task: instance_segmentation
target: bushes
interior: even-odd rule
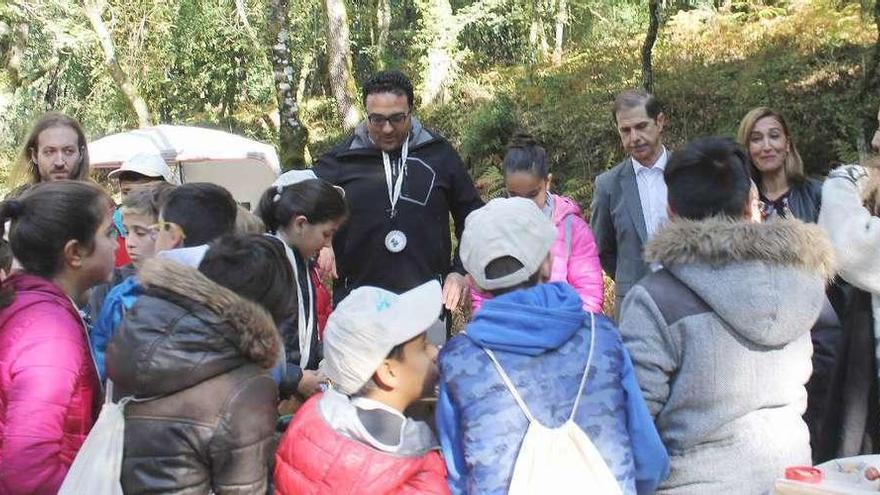
[[[833,163],[854,160],[860,129],[859,115],[867,103],[859,100],[864,53],[873,44],[874,27],[859,17],[857,6],[839,7],[833,0],[815,0],[759,12],[696,10],[679,13],[662,28],[655,55],[656,94],[664,101],[669,119],[666,142],[672,149],[697,136],[716,134],[734,136],[741,117],[754,106],[770,105],[787,116],[809,173],[823,175]],[[452,103],[424,115],[427,124],[440,130],[457,144],[464,158],[487,192],[498,191],[500,175],[486,171],[499,164],[508,138],[518,126],[532,133],[546,146],[553,161],[555,190],[588,205],[594,177],[620,160],[623,155],[609,110],[616,92],[640,84],[638,59],[641,36],[628,37],[621,34],[601,40],[567,59],[561,68],[539,67],[527,69],[485,72],[458,86]],[[482,88],[478,99],[469,99],[474,85]],[[878,100],[867,104],[876,109]]]

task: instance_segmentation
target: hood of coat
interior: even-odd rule
[[[581,214],[581,209],[575,201],[567,197],[553,194],[553,216],[552,220],[555,225],[559,225],[563,222],[565,218],[571,215],[580,216]]]
[[[569,284],[562,282],[551,282],[508,293],[486,301],[466,328],[467,335],[481,347],[524,355],[535,356],[558,348],[568,341],[577,331],[583,327],[587,316],[583,310],[581,298]]]
[[[108,374],[117,383],[137,396],[153,396],[176,392],[248,363],[254,363],[268,370],[276,364],[281,352],[281,339],[273,320],[265,309],[210,280],[197,270],[172,261],[155,258],[145,264],[138,276],[145,291],[129,312],[108,349]]]
[[[654,236],[645,249],[645,261],[660,263],[699,296],[723,320],[745,339],[764,346],[779,346],[787,344],[809,331],[819,314],[825,298],[825,288],[835,273],[834,259],[829,239],[819,227],[796,220],[780,220],[762,224],[745,222],[722,218],[712,218],[700,221],[675,219]]]
[[[409,137],[409,149],[413,150],[435,139],[431,132],[424,128],[418,119],[415,116],[411,117],[412,125]],[[348,150],[363,150],[361,149],[375,150],[376,147],[369,136],[367,126],[367,120],[365,119],[355,127],[353,138]]]

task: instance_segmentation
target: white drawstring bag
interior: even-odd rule
[[[587,362],[570,417],[564,424],[556,428],[548,428],[536,420],[493,353],[490,349],[484,349],[495,367],[504,383],[529,421],[529,425],[517,456],[509,489],[509,495],[531,495],[541,493],[559,495],[592,493],[604,495],[614,495],[623,494],[620,486],[599,452],[586,434],[574,421],[580,399],[587,381],[595,344],[595,332],[594,317],[591,312],[591,342]]]
[[[112,382],[108,380],[105,400],[98,418],[77,454],[60,488],[58,495],[123,495],[120,477],[124,450],[124,430],[125,424],[124,407],[132,399],[128,396],[117,403],[112,403]]]

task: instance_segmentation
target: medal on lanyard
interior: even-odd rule
[[[403,182],[406,172],[408,153],[408,148],[409,134],[403,142],[401,150],[400,164],[396,181],[393,180],[393,176],[390,157],[387,152],[382,151],[382,155],[386,181],[389,197],[391,207],[390,212],[390,216],[393,222],[397,213],[396,207],[401,195]],[[384,241],[386,249],[393,253],[398,253],[404,250],[407,244],[407,236],[401,231],[393,228],[386,236]]]

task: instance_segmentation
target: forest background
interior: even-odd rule
[[[533,133],[552,156],[555,189],[588,207],[594,177],[623,157],[610,109],[614,94],[628,87],[649,87],[663,100],[670,121],[666,141],[672,149],[695,137],[712,134],[733,136],[742,116],[753,106],[768,105],[786,114],[810,175],[821,175],[836,163],[857,161],[875,128],[880,92],[880,1],[860,0],[27,0],[0,0],[0,190],[9,187],[6,179],[31,122],[44,110],[63,111],[81,120],[90,139],[158,122],[222,128],[276,145],[285,168],[303,168],[354,126],[363,114],[357,87],[376,69],[397,68],[411,75],[416,85],[418,118],[452,140],[487,198],[501,193],[499,166],[508,139],[517,128]]]

